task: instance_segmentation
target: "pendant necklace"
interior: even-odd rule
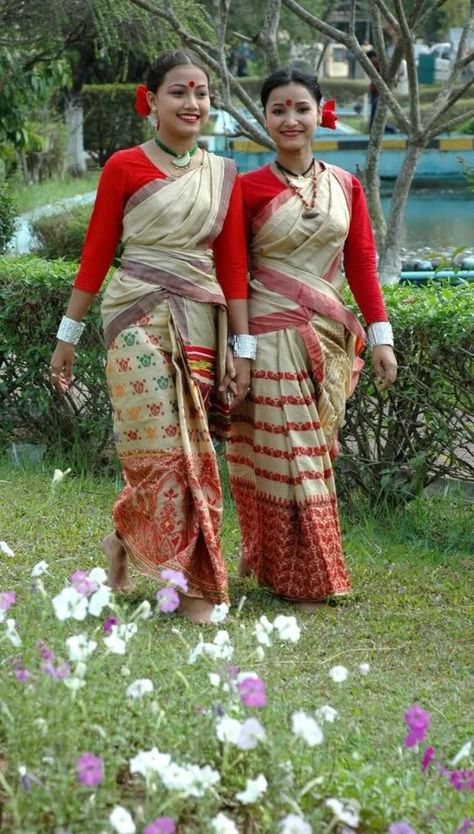
[[[172,165],[180,169],[189,167],[192,157],[198,149],[198,145],[196,141],[191,148],[181,153],[177,153],[159,140],[156,136],[154,140],[156,144],[160,149],[174,157],[172,161]]]
[[[278,160],[275,160],[275,165],[282,174],[287,185],[296,197],[299,199],[303,206],[302,216],[305,218],[315,218],[319,213],[315,207],[317,191],[317,179],[315,167],[315,162],[314,158],[308,168],[301,174],[296,174],[290,171],[280,164]],[[303,196],[299,190],[307,183],[307,179],[303,176],[313,168],[312,174],[310,179],[311,185],[311,198],[309,202]],[[298,183],[294,182],[289,178],[291,176],[301,181]]]

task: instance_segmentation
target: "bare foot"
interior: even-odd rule
[[[241,554],[239,564],[239,568],[238,572],[240,578],[248,577],[252,575],[252,572],[243,554]]]
[[[211,618],[214,608],[214,604],[205,599],[201,598],[190,597],[180,593],[180,604],[178,612],[194,624],[211,624]]]
[[[121,591],[130,590],[132,587],[128,572],[128,559],[125,549],[120,540],[115,533],[110,533],[103,539],[102,546],[109,564],[108,577],[109,584],[112,589]]]
[[[316,613],[320,611],[324,608],[328,606],[328,599],[323,599],[319,601],[310,602],[300,601],[293,601],[293,605],[299,609],[297,610],[307,613],[312,614]]]

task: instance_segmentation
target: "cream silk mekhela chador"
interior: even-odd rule
[[[236,175],[234,162],[205,154],[203,164],[183,174],[179,179],[156,179],[132,195],[125,206],[122,240],[125,246],[120,265],[104,295],[102,310],[108,352],[107,381],[114,414],[115,440],[126,484],[114,507],[115,528],[129,555],[140,571],[159,580],[163,567],[181,570],[189,582],[189,594],[218,602],[227,599],[226,572],[220,546],[222,499],[216,457],[211,438],[208,414],[213,390],[224,371],[226,336],[226,302],[214,272],[211,244],[221,231]]]
[[[317,217],[303,217],[301,200],[288,187],[269,202],[252,223],[249,312],[251,333],[258,336],[257,358],[253,365],[251,394],[233,419],[228,454],[232,490],[238,509],[242,535],[242,553],[259,582],[289,599],[316,600],[349,592],[351,585],[343,557],[332,461],[337,452],[337,432],[344,419],[346,397],[352,392],[362,361],[357,357],[364,345],[364,331],[352,312],[344,305],[340,292],[342,277],[340,267],[344,244],[349,229],[352,194],[351,176],[337,167],[325,165],[317,180]],[[302,193],[309,203],[312,188],[309,180]]]

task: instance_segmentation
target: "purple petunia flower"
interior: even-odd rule
[[[143,834],[175,834],[176,830],[175,824],[174,820],[170,817],[158,817],[152,822],[147,825],[144,830]]]
[[[238,685],[239,692],[241,699],[245,706],[261,708],[266,705],[266,691],[264,681],[257,677],[247,677],[240,681]]]
[[[456,834],[468,834],[474,827],[474,820],[471,818],[465,818],[459,827],[456,831]]]
[[[410,731],[405,738],[405,746],[411,747],[423,741],[430,722],[430,716],[424,709],[415,704],[406,711],[404,717]]]
[[[19,682],[23,683],[29,681],[32,677],[32,673],[27,669],[23,667],[19,667],[15,669],[15,676]]]
[[[169,568],[165,569],[161,572],[161,577],[164,581],[177,588],[187,594],[189,588],[188,583],[183,573],[173,569]]]
[[[102,782],[104,775],[104,767],[102,759],[89,752],[87,752],[78,757],[76,764],[76,770],[78,781],[87,787],[94,787]]]
[[[109,616],[105,621],[103,624],[103,628],[104,632],[109,633],[111,633],[113,626],[117,624],[119,622],[118,621],[117,617],[111,616]]]
[[[425,749],[422,757],[421,766],[422,771],[425,772],[428,768],[432,760],[435,756],[435,750],[432,746]]]
[[[178,592],[172,587],[167,587],[159,590],[156,594],[156,598],[158,602],[159,610],[163,613],[170,613],[175,611],[179,606],[180,602]]]
[[[6,592],[0,592],[0,610],[7,611],[14,604],[16,600],[16,596],[15,592],[8,591]]]
[[[417,834],[414,830],[409,824],[402,821],[400,822],[392,823],[389,828],[389,834]]]
[[[88,573],[89,572],[78,570],[71,575],[69,579],[70,583],[77,591],[79,593],[85,596],[89,596],[97,590],[99,586],[96,582],[90,580]]]
[[[451,772],[449,775],[449,780],[456,790],[474,790],[474,771],[472,770],[465,769]]]
[[[54,661],[55,654],[53,650],[48,648],[46,644],[42,641],[37,641],[36,647],[45,661]]]

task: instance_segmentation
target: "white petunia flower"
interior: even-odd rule
[[[153,692],[154,688],[153,682],[149,679],[138,679],[133,682],[127,687],[126,692],[127,697],[133,699],[137,699],[142,698],[145,694]]]
[[[227,617],[229,610],[229,606],[225,603],[214,606],[212,613],[210,617],[211,622],[215,624],[225,621]]]
[[[149,619],[152,615],[152,609],[150,604],[148,600],[143,600],[139,605],[133,614],[131,620],[141,619],[145,620]]]
[[[54,469],[53,477],[51,483],[53,487],[60,483],[64,479],[67,474],[71,473],[71,468],[68,468],[64,471],[58,469]]]
[[[88,603],[87,598],[81,594],[72,586],[68,586],[52,599],[52,603],[55,611],[56,616],[59,620],[63,621],[70,618],[73,618],[79,621],[85,619],[87,615]]]
[[[10,557],[14,557],[14,552],[4,540],[0,541],[0,552]]]
[[[65,678],[64,677],[63,682],[67,688],[71,690],[74,693],[78,691],[78,690],[86,685],[83,677],[75,675],[70,676]]]
[[[110,588],[103,584],[91,596],[89,600],[88,610],[91,615],[96,617],[100,616],[104,608],[109,605],[112,592]]]
[[[312,828],[309,823],[307,823],[303,817],[295,814],[290,814],[280,821],[280,834],[312,834]]]
[[[333,723],[338,716],[338,712],[332,707],[328,705],[323,705],[317,709],[315,713],[317,718],[325,721],[329,723]]]
[[[337,683],[344,682],[348,676],[348,672],[347,668],[341,665],[336,665],[330,669],[329,674],[333,681]]]
[[[16,626],[16,621],[12,618],[7,618],[6,621],[6,628],[5,635],[7,639],[11,642],[13,646],[17,648],[22,645],[22,641],[17,631]]]
[[[261,661],[264,659],[265,655],[265,651],[262,645],[259,645],[255,651],[255,655],[257,659],[257,660]]]
[[[68,648],[69,659],[73,662],[85,661],[93,652],[96,649],[97,645],[96,641],[89,640],[87,636],[82,634],[72,636],[65,641]]]
[[[453,758],[450,763],[451,765],[455,766],[462,760],[469,756],[472,748],[472,741],[467,741]]]
[[[274,620],[273,624],[279,635],[280,640],[287,641],[295,643],[299,641],[301,634],[300,629],[294,616],[290,616],[278,615]]]
[[[93,567],[88,573],[88,578],[91,582],[96,583],[99,585],[107,584],[107,579],[108,579],[106,571],[101,567]]]
[[[160,753],[156,747],[148,751],[141,751],[129,761],[130,769],[131,774],[138,773],[144,777],[148,785],[155,777],[156,775],[160,775],[166,771],[171,765],[171,755]]]
[[[314,719],[303,711],[299,711],[292,714],[292,731],[294,735],[302,739],[310,746],[314,746],[322,743],[324,739],[323,733],[320,727]]]
[[[243,725],[236,719],[225,716],[218,720],[216,727],[216,732],[218,740],[222,742],[228,742],[233,744],[237,744],[237,740]]]
[[[260,741],[264,740],[266,736],[265,730],[259,721],[255,718],[250,718],[243,722],[243,723],[236,741],[236,744],[239,749],[246,750],[254,749]]]
[[[187,771],[191,778],[190,784],[187,790],[188,795],[199,798],[203,796],[209,789],[220,781],[220,773],[212,768],[208,765],[202,767],[192,764],[187,766]]]
[[[272,643],[271,639],[271,635],[273,631],[274,626],[268,619],[264,614],[259,619],[255,626],[254,633],[257,640],[260,645],[270,647]]]
[[[193,777],[188,769],[172,762],[171,763],[168,768],[164,769],[160,774],[160,777],[165,787],[169,790],[176,790],[182,792],[186,795],[190,795],[189,791],[192,789],[193,781]]]
[[[229,661],[232,657],[234,649],[231,644],[229,635],[226,630],[219,630],[214,639],[213,643],[206,643],[201,640],[190,653],[188,659],[188,664],[193,664],[201,655],[206,655],[213,660],[224,660]]]
[[[136,623],[125,623],[118,625],[113,625],[110,634],[104,639],[104,643],[111,653],[124,654],[126,653],[127,644],[133,635],[136,634],[138,628]]]
[[[135,834],[136,830],[135,824],[131,815],[124,807],[117,805],[114,808],[109,817],[109,822],[118,834]]]
[[[263,774],[259,774],[255,779],[247,779],[245,790],[236,794],[236,799],[243,804],[251,804],[255,802],[266,792],[268,785],[266,778]]]
[[[211,685],[211,686],[216,687],[216,688],[220,686],[221,680],[220,675],[216,673],[209,673],[208,675],[209,681]]]
[[[48,569],[48,564],[44,559],[35,564],[31,571],[30,575],[34,578],[38,577],[49,572]]]
[[[365,675],[369,674],[370,668],[370,664],[366,662],[359,664],[359,667],[358,667],[360,674]]]
[[[227,816],[221,811],[211,822],[213,834],[239,834],[238,829],[232,819]]]
[[[346,800],[342,801],[335,798],[325,800],[325,805],[332,811],[334,820],[348,825],[355,829],[359,824],[360,820],[358,811],[360,806],[355,800]]]

